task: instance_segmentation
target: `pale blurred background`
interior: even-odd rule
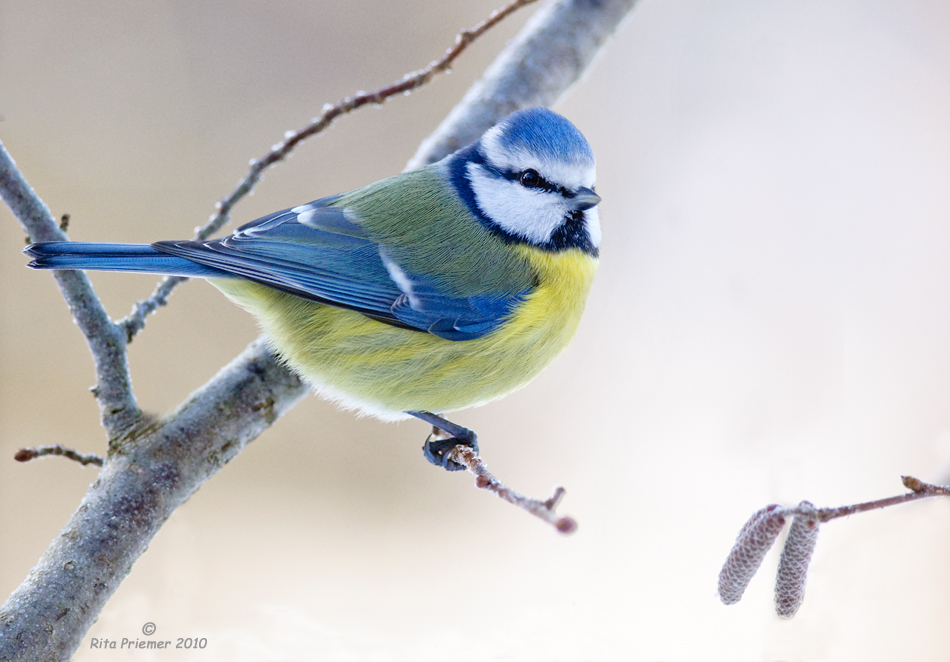
[[[804,606],[793,621],[780,621],[771,610],[774,551],[739,606],[725,608],[714,594],[718,570],[743,520],[766,502],[836,505],[900,493],[901,473],[941,482],[950,472],[950,5],[940,0],[831,0],[799,2],[643,0],[587,77],[558,108],[586,134],[598,158],[604,239],[601,270],[579,335],[567,354],[524,391],[454,418],[478,431],[489,466],[513,487],[544,498],[557,483],[569,489],[561,510],[578,518],[580,530],[569,539],[474,487],[471,477],[437,470],[422,460],[425,425],[358,419],[310,396],[249,447],[170,519],[91,629],[76,660],[847,660],[946,659],[950,640],[950,502],[924,502],[828,524],[819,539]],[[72,239],[139,242],[188,237],[246,172],[247,162],[308,120],[324,103],[390,82],[438,57],[462,27],[474,26],[502,0],[375,2],[40,2],[0,2],[0,137],[54,215],[70,213]],[[0,212],[0,343],[0,600],[22,580],[81,499],[97,471],[58,458],[15,464],[16,447],[61,442],[85,451],[104,452],[88,352],[49,274],[25,270],[22,233],[5,207]],[[500,27],[461,59],[454,72],[419,93],[346,118],[269,173],[229,226],[396,173],[527,17],[531,9]],[[150,412],[168,413],[258,334],[251,319],[205,283],[182,286],[129,349],[138,402]],[[160,638],[207,637],[203,652],[90,651],[89,638],[136,638],[149,620]],[[114,318],[151,292],[155,277],[94,273],[92,280]]]

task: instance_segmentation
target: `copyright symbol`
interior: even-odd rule
[[[142,629],[143,635],[150,636],[154,634],[156,630],[156,626],[153,622],[148,622],[144,624]]]

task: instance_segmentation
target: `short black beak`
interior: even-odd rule
[[[595,206],[601,201],[601,197],[595,193],[591,188],[581,187],[577,191],[571,200],[575,209],[581,211],[589,209]]]

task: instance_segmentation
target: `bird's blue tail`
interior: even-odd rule
[[[148,245],[137,244],[64,242],[50,242],[29,245],[23,252],[34,259],[27,266],[38,269],[72,269],[151,273],[192,277],[221,278],[235,277],[228,272],[202,265],[187,259],[166,254]]]

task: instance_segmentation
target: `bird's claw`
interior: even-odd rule
[[[466,466],[451,459],[449,451],[457,445],[463,445],[471,447],[477,454],[478,450],[477,439],[473,434],[471,439],[464,439],[456,437],[439,438],[434,435],[429,436],[422,448],[425,457],[430,463],[443,468],[449,471],[457,471],[466,469]]]

